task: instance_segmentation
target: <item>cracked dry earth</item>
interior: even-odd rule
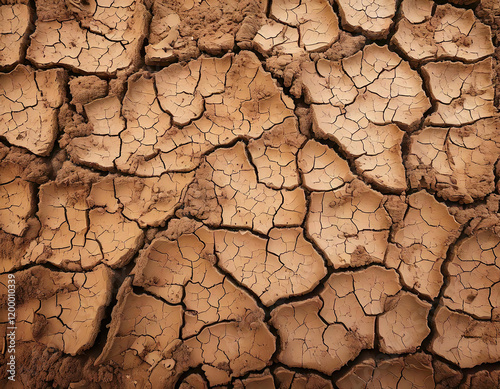
[[[500,4],[495,0],[361,0],[0,0],[0,332],[2,339],[0,386],[4,388],[299,389],[500,388],[500,81]],[[16,382],[7,380],[6,352],[8,276],[16,278]]]

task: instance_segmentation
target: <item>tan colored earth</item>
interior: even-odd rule
[[[144,389],[494,389],[500,387],[500,6],[496,0],[93,0],[0,0],[0,388]]]

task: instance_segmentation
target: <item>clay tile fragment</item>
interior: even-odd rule
[[[492,43],[490,27],[477,20],[473,11],[457,8],[445,3],[445,5],[437,5],[436,10],[432,18],[420,24],[415,24],[405,18],[398,22],[392,41],[406,56],[413,60],[419,61],[441,59],[450,59],[474,62],[494,53],[494,47]]]
[[[297,161],[299,169],[302,175],[303,185],[308,189],[312,191],[326,191],[339,188],[347,182],[353,181],[354,177],[350,170],[348,163],[344,160],[332,149],[314,140],[308,140],[304,147],[299,150]]]
[[[339,369],[358,355],[362,348],[362,344],[352,332],[346,330],[342,324],[326,324],[320,317],[318,313],[322,305],[322,301],[317,297],[303,301],[281,305],[272,311],[270,323],[276,328],[280,337],[281,348],[277,358],[280,362],[290,367],[313,369],[329,374]]]
[[[474,319],[468,315],[454,312],[443,306],[439,306],[436,310],[433,322],[433,334],[430,345],[430,350],[453,363],[457,364],[462,369],[476,366],[485,363],[489,363],[497,361],[500,357],[500,348],[497,341],[500,331],[500,322],[479,321]]]
[[[23,65],[18,65],[12,72],[0,74],[0,135],[13,145],[24,147],[35,154],[46,157],[51,151],[58,131],[57,110],[62,104],[65,97],[65,72],[60,69],[41,71],[35,71]]]
[[[424,191],[419,192],[408,196],[409,209],[406,213],[402,224],[396,227],[393,232],[396,245],[390,244],[386,257],[386,264],[398,270],[405,285],[428,297],[436,298],[443,283],[443,276],[440,270],[449,246],[457,238],[460,226],[455,219],[449,212],[445,204],[440,203],[431,195]]]
[[[275,303],[279,299],[304,294],[312,290],[326,274],[326,269],[323,260],[310,243],[304,239],[302,228],[280,228],[270,230],[268,240],[259,237],[248,232],[216,231],[215,236],[215,246],[217,255],[219,259],[218,264],[221,268],[228,272],[240,283],[250,289],[260,298],[264,305],[269,306]]]
[[[396,11],[396,0],[375,1],[371,0],[366,1],[346,0],[336,0],[339,7],[340,14],[343,27],[354,32],[361,32],[372,39],[378,39],[386,37],[392,24],[392,20]]]
[[[24,291],[25,295],[17,296],[18,302],[16,309],[16,341],[36,341],[72,355],[80,354],[92,346],[99,332],[101,322],[105,315],[105,310],[111,299],[112,273],[106,266],[100,265],[90,272],[82,273],[73,273],[57,272],[38,266],[15,273],[17,291]],[[0,298],[2,302],[0,309],[3,318],[7,318],[7,292],[8,278],[6,274],[0,276]],[[5,320],[0,325],[0,331],[4,338],[9,326]]]
[[[454,249],[451,261],[446,264],[446,271],[448,282],[444,288],[443,301],[448,308],[465,312],[479,319],[494,320],[500,320],[500,290],[497,281],[500,277],[500,259],[500,238],[492,232],[487,230],[483,230],[457,243]]]
[[[308,52],[323,51],[338,39],[339,34],[338,19],[331,6],[326,0],[316,0],[305,2],[298,0],[291,1],[277,0],[272,3],[271,8],[271,15],[279,21],[285,24],[298,27],[300,35],[300,46],[305,48]]]
[[[22,61],[28,42],[28,38],[30,27],[32,20],[32,10],[28,5],[22,4],[6,4],[0,5],[0,69],[12,67]]]
[[[447,200],[456,201],[463,203],[471,203],[475,200],[483,198],[494,190],[494,171],[493,167],[500,154],[500,139],[499,135],[500,119],[496,118],[482,119],[468,126],[447,128],[433,127],[426,127],[420,132],[411,136],[410,153],[406,164],[409,174],[410,187],[417,188],[428,188],[436,191],[437,195]]]
[[[383,195],[371,189],[359,180],[355,180],[339,189],[324,193],[315,192],[311,194],[311,200],[309,212],[306,221],[306,229],[307,233],[323,252],[335,268],[354,266],[362,266],[374,262],[382,263],[385,253],[391,220],[382,205]]]

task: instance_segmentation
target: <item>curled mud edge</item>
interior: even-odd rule
[[[0,388],[294,389],[411,388],[491,389],[500,387],[500,112],[500,6],[496,0],[373,0],[361,4],[353,0],[5,0],[0,2],[0,334],[2,338]]]

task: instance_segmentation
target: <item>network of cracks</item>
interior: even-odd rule
[[[8,380],[6,367],[0,373],[0,386],[7,388],[126,388],[205,389],[500,388],[500,168],[499,61],[500,9],[499,1],[365,0],[0,0],[0,333],[4,339],[1,366],[7,366],[7,328],[16,326],[16,381]],[[9,280],[15,275],[16,321],[8,320]]]

